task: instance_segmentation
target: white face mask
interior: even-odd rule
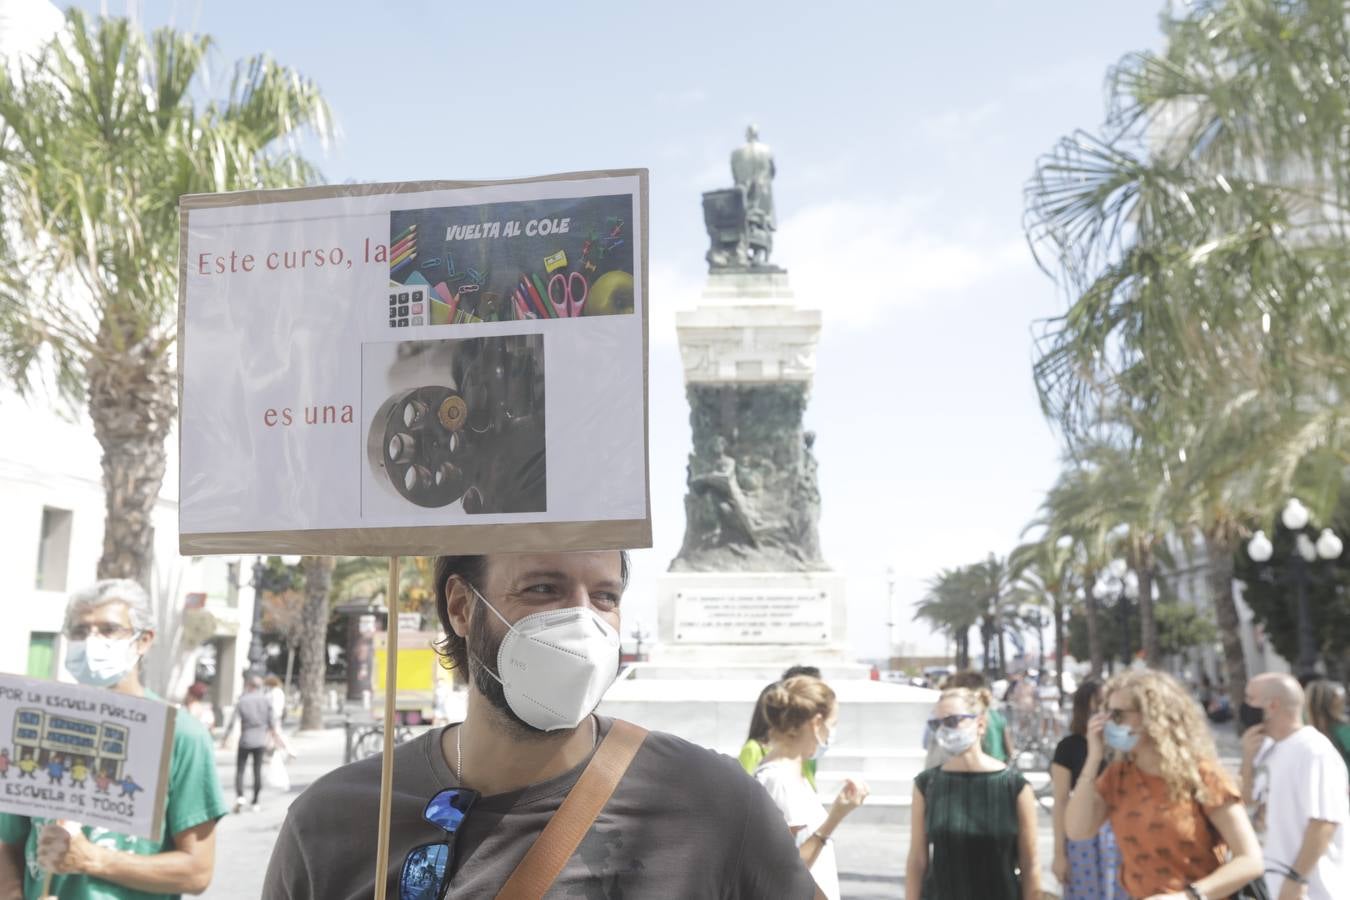
[[[812,755],[812,759],[819,760],[835,743],[837,736],[837,726],[827,726],[826,736],[823,742],[818,742],[817,749]]]
[[[479,669],[501,683],[508,706],[522,721],[545,732],[576,728],[596,707],[617,676],[620,650],[620,634],[591,609],[579,607],[549,610],[529,615],[512,625],[470,584],[470,589],[509,629],[499,648],[496,674],[480,661]]]
[[[937,743],[944,752],[954,755],[962,753],[975,743],[977,731],[973,724],[954,728],[944,726],[940,727],[936,734]]]
[[[68,646],[65,664],[67,670],[79,683],[90,686],[109,687],[118,683],[132,670],[139,660],[139,655],[136,651],[136,637],[113,639],[95,635],[84,641],[71,641]]]

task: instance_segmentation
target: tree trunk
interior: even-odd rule
[[[288,703],[290,702],[294,662],[298,647],[288,643],[287,648],[288,653],[285,678],[284,691]]]
[[[1054,632],[1054,642],[1056,661],[1056,686],[1062,705],[1067,697],[1064,690],[1064,663],[1065,651],[1063,602],[1058,590],[1053,596]]]
[[[324,681],[326,657],[326,637],[330,611],[329,594],[335,561],[333,557],[305,556],[300,565],[305,575],[305,597],[301,644],[300,687],[302,705],[301,730],[323,729],[324,695]]]
[[[982,672],[989,673],[993,668],[993,626],[990,616],[987,614],[982,617],[981,626],[982,648]]]
[[[1085,591],[1084,605],[1085,619],[1089,649],[1091,676],[1100,680],[1104,669],[1104,658],[1100,632],[1100,626],[1096,601],[1089,586]],[[1087,585],[1093,584],[1094,580],[1090,576],[1083,581]]]
[[[1138,548],[1133,562],[1139,585],[1139,605],[1141,644],[1147,665],[1152,668],[1157,668],[1161,663],[1153,598],[1153,572],[1154,560],[1151,548],[1147,544]]]
[[[91,357],[87,364],[89,412],[102,453],[101,462],[106,511],[102,554],[97,565],[97,578],[127,578],[148,586],[153,556],[153,511],[161,489],[166,466],[165,443],[174,422],[176,381],[163,355],[132,347],[112,358]],[[105,326],[100,334],[108,332],[112,326]]]
[[[996,591],[994,598],[993,617],[998,654],[998,663],[997,674],[1001,677],[1006,676],[1007,668],[1005,638],[1000,606],[1000,599]]]
[[[1226,533],[1226,529],[1216,529],[1205,533],[1211,596],[1222,641],[1228,696],[1235,711],[1244,700],[1247,670],[1240,629],[1241,625],[1233,588],[1233,559],[1236,541]]]

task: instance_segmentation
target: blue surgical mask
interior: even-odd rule
[[[1127,753],[1132,751],[1138,743],[1139,735],[1131,730],[1128,726],[1108,721],[1104,727],[1104,738],[1106,745],[1115,750]]]
[[[835,742],[837,734],[837,726],[833,727],[827,727],[825,739],[818,742],[816,751],[810,756],[814,760],[820,760]]]

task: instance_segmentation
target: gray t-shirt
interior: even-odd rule
[[[815,886],[780,812],[764,790],[732,759],[665,733],[650,732],[619,786],[546,896],[636,900],[643,898],[698,898],[811,900]],[[373,895],[381,762],[375,756],[340,768],[315,781],[292,805],[273,849],[262,896],[266,900],[366,900]],[[480,798],[465,819],[455,843],[449,897],[494,897],[579,777],[585,762],[566,774],[514,792]],[[397,879],[407,853],[422,844],[444,840],[444,833],[421,817],[427,801],[442,788],[457,786],[440,748],[441,729],[435,729],[395,750],[387,896],[397,898]],[[613,720],[597,716],[601,735],[607,734]]]
[[[269,731],[274,725],[273,709],[267,694],[260,690],[247,691],[239,700],[234,715],[239,719],[241,728],[239,747],[243,749],[255,749],[265,747]]]

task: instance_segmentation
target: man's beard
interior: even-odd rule
[[[512,709],[505,696],[503,685],[493,676],[496,672],[489,673],[484,671],[489,665],[496,667],[499,652],[504,636],[492,635],[489,620],[493,617],[482,610],[476,610],[471,617],[469,631],[466,643],[473,686],[489,703],[508,727],[525,736],[544,736],[552,733],[533,726],[521,719]]]

